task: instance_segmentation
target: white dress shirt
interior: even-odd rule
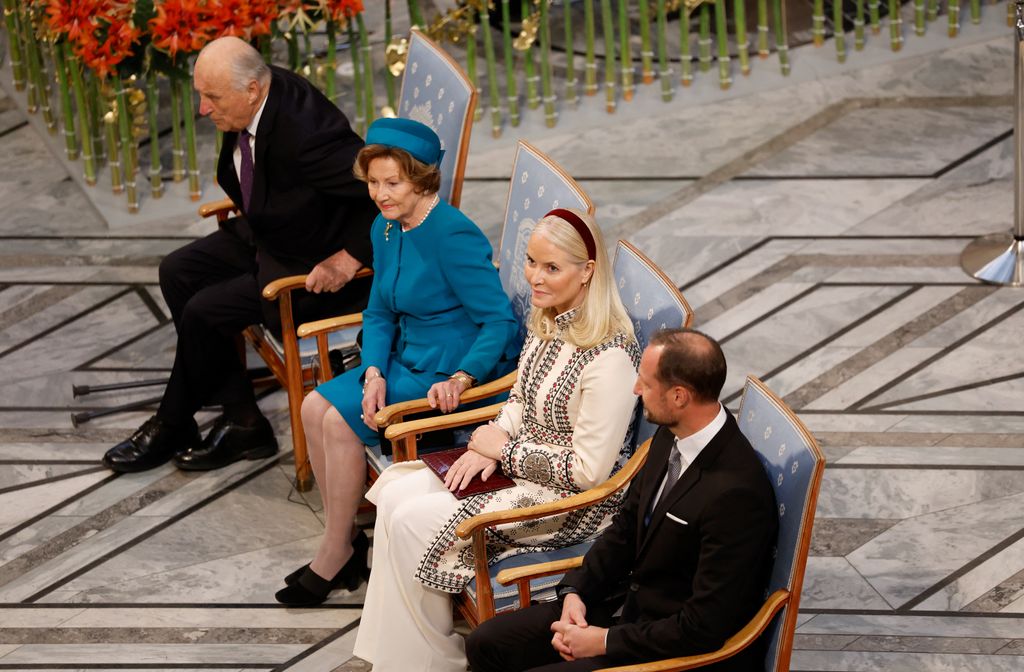
[[[700,453],[721,429],[726,421],[726,409],[720,404],[719,412],[711,422],[701,429],[690,435],[682,438],[676,437],[673,448],[681,454],[681,467],[679,478],[697,458]],[[652,507],[656,505],[666,487],[671,488],[676,483],[666,484],[664,477],[662,483],[652,501]]]

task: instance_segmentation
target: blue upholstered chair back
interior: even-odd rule
[[[503,287],[511,300],[514,313],[521,327],[520,337],[525,337],[527,319],[530,309],[530,288],[523,273],[527,243],[538,221],[551,210],[557,208],[574,208],[593,214],[594,206],[589,197],[565,171],[543,153],[524,141],[519,140],[513,165],[499,250],[499,273]]]
[[[767,594],[783,588],[790,592],[790,601],[776,616],[765,633],[770,640],[764,669],[768,672],[788,670],[803,577],[810,542],[815,506],[826,460],[814,438],[792,411],[759,380],[748,376],[740,404],[738,416],[740,429],[754,447],[773,485],[778,512],[779,532],[774,555],[775,559]]]
[[[613,262],[613,273],[623,305],[632,321],[635,334],[641,351],[645,348],[656,331],[663,328],[690,327],[693,315],[691,308],[676,286],[649,258],[628,242],[620,240],[617,244]],[[638,413],[634,428],[634,447],[652,436],[656,428]]]
[[[473,116],[476,103],[476,91],[471,81],[457,62],[435,43],[414,28],[410,35],[408,52],[397,110],[398,116],[422,122],[432,128],[437,134],[445,151],[440,167],[442,176],[440,196],[458,208],[461,195],[463,174],[468,153]]]

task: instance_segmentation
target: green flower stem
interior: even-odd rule
[[[179,84],[184,105],[183,114],[184,119],[188,182],[190,200],[197,201],[201,198],[201,188],[197,154],[194,118],[194,104],[191,79],[187,77],[179,78]]]
[[[710,70],[711,58],[710,15],[710,7],[707,3],[700,5],[699,24],[698,51],[699,55],[698,59],[700,72],[707,72]]]
[[[107,147],[107,151],[110,157],[108,163],[108,167],[110,171],[112,192],[115,194],[121,194],[124,190],[124,185],[121,172],[121,164],[119,156],[117,136],[117,118],[113,112],[109,112],[104,117],[104,122]]]
[[[526,104],[529,109],[536,109],[540,106],[539,77],[536,71],[534,60],[534,51],[532,46],[523,52],[525,77],[526,81]],[[522,13],[522,17],[527,17],[530,13],[530,0],[522,0],[521,5]]]
[[[661,81],[661,94],[663,102],[670,102],[673,97],[673,91],[671,79],[671,71],[668,66],[667,45],[667,13],[665,0],[657,0],[656,10],[658,62],[659,66],[659,77]],[[682,11],[680,17],[680,23],[687,23],[686,11]],[[641,0],[642,5],[647,0]]]
[[[540,4],[540,24],[539,28],[540,36],[542,91],[545,116],[545,123],[548,128],[553,128],[557,122],[557,115],[555,107],[555,97],[553,89],[550,56],[551,39],[547,0],[542,0]]]
[[[614,34],[614,23],[612,15],[610,0],[601,0],[602,25],[605,51],[605,74],[606,108],[607,113],[614,113],[616,106],[616,79],[615,74],[616,64]]]
[[[69,81],[66,54],[66,43],[61,41],[53,43],[53,60],[58,82],[67,158],[72,161],[77,160],[78,156],[78,145],[75,126],[74,113],[71,98],[71,87]]]
[[[160,158],[158,112],[159,112],[159,89],[156,73],[151,71],[146,78],[148,122],[149,130],[150,164],[149,175],[152,198],[160,198],[163,192],[162,177],[162,168]]]
[[[680,11],[680,17],[679,21],[680,31],[680,53],[681,75],[681,84],[684,86],[690,86],[693,80],[692,67],[692,57],[690,31],[690,13],[684,6]]]
[[[641,79],[644,84],[650,84],[654,81],[653,62],[654,54],[652,48],[652,44],[650,32],[649,0],[640,0],[638,5],[641,36]]]
[[[578,104],[579,100],[578,91],[578,83],[575,64],[574,41],[574,37],[571,6],[563,5],[564,29],[566,56],[566,84],[565,97],[568,104],[574,107]]]
[[[865,45],[865,15],[864,0],[855,0],[855,10],[854,29],[855,41],[854,45],[856,50],[859,51],[863,49]]]
[[[843,25],[843,9],[842,0],[833,0],[833,24],[834,38],[836,50],[836,56],[839,63],[845,62],[847,56],[846,43]]]
[[[634,80],[632,50],[630,42],[631,35],[628,12],[628,0],[618,0],[619,36],[623,98],[628,101],[632,99],[634,91]]]
[[[767,0],[757,0],[757,21],[758,43],[758,54],[761,59],[767,59],[770,53],[769,42],[768,5]]]
[[[507,101],[510,124],[514,127],[518,127],[520,122],[520,115],[517,80],[515,68],[515,59],[511,34],[510,0],[502,0],[501,5],[503,51],[506,79]],[[488,17],[486,3],[481,12],[481,17]],[[489,37],[485,35],[485,43]],[[497,132],[500,132],[500,126]]]
[[[414,26],[422,27],[425,26],[418,0],[408,0],[407,4],[411,23]]]
[[[93,186],[97,183],[94,142],[90,126],[89,111],[87,106],[85,89],[79,64],[73,56],[66,59],[72,85],[79,125],[81,138],[84,179],[88,185]]]
[[[902,34],[902,27],[901,6],[899,0],[889,0],[889,17],[890,27],[891,49],[898,52],[901,48],[903,39]]]
[[[496,62],[493,40],[489,26],[489,15],[486,2],[481,7],[481,22],[485,54],[490,101],[492,128],[492,137],[500,137],[502,122]]]
[[[960,4],[959,0],[949,0],[947,9],[948,17],[948,36],[952,38],[958,36],[960,25],[959,19],[960,13]]]
[[[395,78],[388,67],[384,67],[384,72],[385,84],[388,106],[397,113],[396,100],[396,91]],[[393,36],[391,0],[385,0],[385,48],[391,41]]]
[[[12,74],[16,90],[21,91],[26,88],[26,67],[23,55],[19,28],[17,0],[3,0],[4,14],[4,19],[8,37]]]
[[[916,35],[921,36],[925,35],[926,13],[925,0],[914,0],[915,20],[915,31]]]
[[[182,107],[183,103],[180,86],[175,76],[171,75],[171,82],[170,91],[171,95],[172,161],[172,181],[177,182],[184,180],[185,176],[184,158],[185,154],[181,131],[182,125]]]
[[[880,34],[881,30],[880,23],[880,0],[868,0],[868,5],[870,25],[872,34]]]
[[[135,144],[131,128],[131,115],[128,105],[128,98],[125,88],[125,81],[119,78],[117,82],[118,89],[116,93],[117,111],[117,122],[120,138],[121,158],[129,212],[136,213],[139,209],[139,204],[136,180],[136,172],[134,162],[134,153],[131,147]]]
[[[784,76],[790,74],[791,68],[788,53],[788,36],[785,6],[782,0],[773,0],[773,9],[775,29],[775,40],[781,72]]]
[[[971,0],[971,19],[973,24],[979,24],[981,20],[981,4],[980,0]]]
[[[812,31],[813,42],[815,46],[819,47],[824,44],[825,36],[825,21],[824,4],[823,0],[814,0],[813,4],[812,21]]]
[[[585,74],[584,93],[589,96],[596,95],[598,89],[596,69],[597,71],[595,51],[595,21],[593,5],[593,0],[584,0],[584,18],[586,43],[585,66]]]
[[[1015,3],[1007,2],[1007,26],[1013,28],[1016,24],[1015,7]],[[930,0],[937,4],[938,0]],[[937,7],[936,10],[937,13]]]
[[[751,69],[749,59],[749,54],[750,44],[747,29],[745,4],[745,0],[734,0],[734,17],[737,48],[741,72],[744,75],[749,75]]]
[[[294,27],[285,33],[284,38],[286,42],[288,53],[288,58],[289,68],[294,72],[298,72],[300,68],[300,58],[298,44],[298,37]]]
[[[729,44],[727,28],[727,17],[725,0],[716,0],[715,5],[715,12],[717,47],[717,57],[719,69],[720,88],[724,90],[730,88],[732,82],[729,51]]]
[[[336,94],[336,75],[337,63],[336,56],[337,46],[336,25],[333,20],[329,19],[325,21],[325,25],[327,40],[327,50],[326,54],[324,91],[327,98],[337,105]]]
[[[373,72],[373,62],[367,29],[364,21],[363,14],[359,12],[356,16],[359,31],[360,47],[363,53],[364,76],[363,81],[365,90],[364,95],[364,103],[366,111],[366,122],[368,126],[375,118],[375,102]]]
[[[93,144],[96,151],[96,158],[98,163],[106,160],[108,156],[106,149],[107,145],[104,141],[106,134],[104,127],[106,110],[104,100],[100,90],[99,81],[95,74],[89,73],[86,91],[90,124],[93,135]]]
[[[939,0],[927,0],[926,19],[929,22],[937,21],[939,8]],[[1014,3],[1007,3],[1008,10],[1008,14],[1012,16],[1014,5]],[[1011,28],[1014,24],[1013,20],[1007,20]]]
[[[349,44],[349,49],[353,67],[353,87],[355,106],[355,125],[357,132],[361,135],[365,136],[367,126],[364,114],[362,77],[358,44],[355,33],[355,29],[352,21],[349,21],[347,25]]]

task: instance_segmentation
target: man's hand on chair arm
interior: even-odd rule
[[[306,289],[312,293],[331,292],[338,291],[351,280],[362,266],[361,262],[343,249],[325,259],[314,267],[307,276],[306,283]]]

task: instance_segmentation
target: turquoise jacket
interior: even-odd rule
[[[362,365],[387,370],[386,363],[391,356],[411,371],[448,375],[461,370],[482,382],[511,370],[519,353],[518,325],[491,258],[491,245],[479,228],[459,210],[440,200],[421,225],[404,233],[398,223],[378,215],[371,229],[374,275],[368,306],[363,315]]]

